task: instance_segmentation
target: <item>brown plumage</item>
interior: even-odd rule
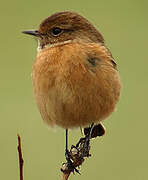
[[[105,44],[102,36],[90,22],[78,14],[73,12],[66,11],[54,14],[43,21],[40,25],[38,31],[26,31],[25,33],[37,36],[39,43],[38,53],[33,68],[33,81],[34,93],[38,108],[44,121],[51,126],[57,125],[64,128],[83,127],[91,124],[92,123],[98,123],[102,120],[110,115],[114,110],[119,99],[121,86],[119,75],[116,65],[111,54]]]

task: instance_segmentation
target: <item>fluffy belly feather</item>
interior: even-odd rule
[[[50,63],[55,61],[53,60],[49,62],[45,58],[45,60],[36,61],[34,65],[33,76],[33,81],[35,98],[43,120],[51,126],[57,125],[66,128],[70,128],[83,126],[87,126],[93,122],[97,123],[107,117],[110,113],[114,111],[115,107],[120,95],[120,88],[121,88],[119,75],[117,71],[112,67],[103,63],[99,65],[96,69],[92,71],[90,66],[86,63],[78,61],[75,63],[72,61],[68,61],[52,64]],[[79,59],[77,56],[77,60]]]

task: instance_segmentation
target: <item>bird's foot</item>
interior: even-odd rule
[[[74,173],[75,172],[79,174],[80,174],[78,170],[75,166],[71,158],[70,152],[69,152],[67,148],[65,151],[66,162],[67,161],[65,164],[66,167],[66,171],[69,171]]]

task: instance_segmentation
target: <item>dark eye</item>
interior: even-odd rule
[[[52,34],[55,36],[57,36],[62,33],[62,29],[55,27],[57,28],[53,28],[52,30]]]

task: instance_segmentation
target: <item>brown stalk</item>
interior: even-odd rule
[[[61,168],[62,174],[62,180],[68,180],[69,177],[72,172],[74,173],[75,172],[80,174],[77,168],[79,168],[81,166],[85,159],[86,158],[92,156],[89,153],[90,149],[90,145],[89,140],[87,145],[86,147],[86,142],[85,138],[81,138],[78,143],[74,146],[72,145],[70,150],[69,152],[70,158],[72,162],[72,166],[70,166],[68,162],[64,163],[63,164]]]
[[[72,164],[72,166],[70,166],[68,162],[64,163],[62,166],[61,171],[63,172],[62,176],[62,180],[68,180],[69,176],[70,176],[71,172],[76,172],[80,174],[78,170],[76,169],[79,168],[81,166],[85,159],[91,156],[89,152],[90,150],[90,140],[97,137],[103,136],[105,133],[105,127],[101,123],[94,126],[92,130],[91,127],[85,128],[84,127],[84,131],[85,137],[81,138],[80,139],[76,145],[77,146],[73,146],[72,144],[70,151],[69,152],[69,156],[71,160]],[[89,139],[88,137],[91,133],[91,137]]]
[[[19,134],[17,135],[18,139],[18,144],[17,148],[19,157],[19,166],[20,176],[20,180],[23,180],[23,166],[24,162],[22,154],[21,143],[21,138]]]

